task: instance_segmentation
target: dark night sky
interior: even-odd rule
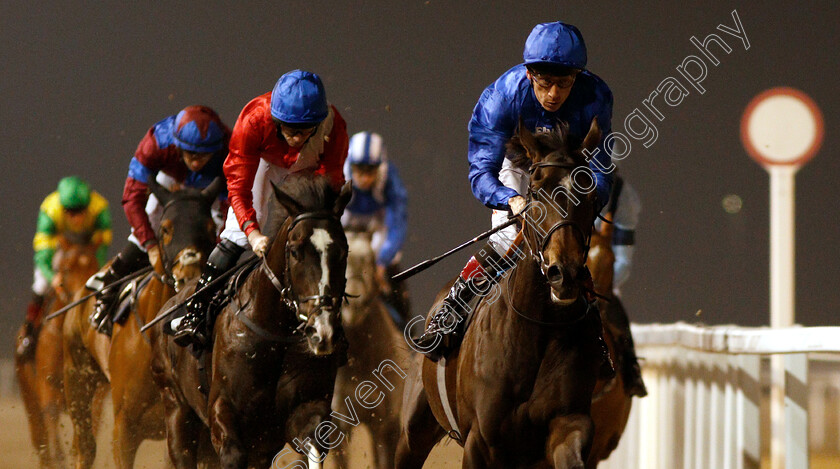
[[[33,236],[38,205],[64,175],[79,174],[111,201],[115,224],[114,252],[124,245],[128,227],[119,203],[128,162],[148,126],[192,103],[213,106],[231,127],[245,102],[270,89],[281,74],[297,67],[317,72],[324,78],[329,98],[346,118],[350,131],[371,130],[381,132],[410,192],[410,237],[405,250],[405,266],[441,252],[488,228],[490,212],[472,197],[466,177],[467,121],[482,89],[519,60],[526,36],[537,22],[563,20],[578,25],[587,41],[590,68],[610,85],[616,99],[612,126],[619,130],[625,117],[667,76],[680,78],[675,69],[687,55],[699,53],[688,40],[717,32],[733,48],[730,54],[719,53],[720,65],[709,67],[705,95],[692,91],[679,107],[664,107],[657,142],[647,149],[636,143],[620,170],[637,187],[644,204],[632,277],[625,289],[625,304],[637,322],[693,320],[699,308],[704,322],[755,325],[768,323],[768,176],[745,155],[738,134],[740,116],[747,102],[762,90],[779,85],[794,86],[811,95],[823,109],[826,127],[823,149],[797,176],[797,319],[805,325],[835,324],[840,297],[840,225],[834,220],[836,182],[840,101],[837,91],[840,4],[834,1],[702,2],[624,2],[350,1],[336,2],[189,2],[191,6],[131,3],[87,7],[49,2],[3,2],[0,6],[0,81],[2,85],[0,181],[4,242],[0,244],[2,288],[0,334],[7,338],[22,320],[31,282]],[[445,277],[454,276],[469,255],[465,251],[410,281],[416,307],[425,310]],[[751,45],[748,51],[737,38],[716,31],[717,24],[733,25],[732,10],[737,10]],[[739,215],[726,214],[720,203],[726,194],[738,194],[745,202]]]

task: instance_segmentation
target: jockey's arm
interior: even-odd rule
[[[48,203],[49,197],[42,205],[38,216],[36,232],[33,240],[34,258],[35,267],[41,271],[47,281],[51,281],[54,275],[52,264],[53,257],[58,245],[58,237],[55,220],[50,215],[50,213],[57,214],[56,210],[51,207],[45,207]]]
[[[499,209],[508,209],[508,199],[519,194],[514,190],[503,185],[499,179],[499,175],[505,155],[505,146],[513,134],[517,124],[513,116],[511,100],[494,89],[492,85],[484,91],[475,107],[469,126],[469,144],[468,157],[470,166],[469,179],[473,193],[477,199],[490,208]]]
[[[261,132],[258,122],[242,118],[248,111],[247,105],[235,125],[229,147],[229,153],[223,165],[223,171],[227,180],[228,202],[232,208],[240,227],[247,236],[254,230],[260,228],[256,218],[256,212],[253,206],[253,196],[252,191],[256,174],[260,160],[260,147],[262,143]]]
[[[608,149],[606,143],[607,138],[611,133],[611,122],[613,102],[613,96],[605,84],[603,89],[599,89],[601,95],[595,113],[601,133],[601,138],[595,153],[589,160],[589,166],[595,176],[596,190],[599,210],[608,203],[612,185],[613,175],[615,168],[611,160],[612,150],[612,144]]]
[[[140,142],[129,165],[128,175],[125,183],[122,201],[124,211],[135,236],[143,247],[148,247],[157,243],[156,237],[150,221],[145,211],[145,207],[149,196],[148,183],[150,179],[154,179],[162,168],[164,157],[154,135],[154,127],[152,127]]]
[[[387,231],[387,236],[377,256],[377,265],[386,267],[392,263],[397,253],[401,250],[405,240],[407,228],[407,192],[393,164],[389,164],[388,171],[388,179],[385,189],[385,217],[384,221]]]
[[[318,173],[327,175],[330,179],[332,187],[336,190],[339,191],[345,182],[345,177],[344,166],[347,159],[349,143],[349,139],[346,128],[346,123],[337,111],[334,110],[333,119],[333,127],[330,133],[329,138],[324,148],[324,152]]]
[[[91,240],[93,244],[97,246],[96,256],[100,267],[107,261],[107,253],[113,237],[112,230],[112,220],[108,203],[104,198],[96,194],[91,202],[91,208],[96,214],[94,225],[94,232]]]

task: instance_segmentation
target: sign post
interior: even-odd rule
[[[791,88],[781,87],[762,92],[749,103],[741,119],[741,139],[749,155],[766,169],[770,176],[770,324],[773,328],[794,326],[795,321],[795,175],[799,168],[814,156],[821,145],[824,131],[822,114],[812,99],[800,91]],[[792,379],[803,376],[803,360],[779,355],[771,355],[771,469],[808,467],[807,426],[801,424],[807,417],[807,396],[785,395],[786,377]],[[807,374],[807,358],[804,364]]]

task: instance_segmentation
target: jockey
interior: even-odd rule
[[[385,147],[380,134],[369,132],[359,132],[350,139],[348,156],[344,166],[344,176],[353,183],[353,195],[342,217],[342,223],[346,230],[373,232],[371,243],[376,253],[376,275],[390,310],[395,310],[391,315],[401,330],[407,321],[409,312],[408,294],[403,281],[393,285],[392,276],[400,271],[398,263],[401,256],[401,250],[406,237],[407,219],[407,193],[395,166],[387,160]]]
[[[151,263],[159,274],[164,274],[159,245],[155,235],[162,209],[154,197],[149,195],[148,182],[153,178],[172,191],[181,186],[203,188],[207,186],[217,177],[223,176],[222,167],[231,133],[213,109],[203,106],[189,106],[153,125],[140,142],[130,163],[124,188],[122,204],[131,228],[129,242],[107,269],[96,274],[87,283],[88,288],[97,290]],[[108,334],[110,327],[109,314],[118,294],[118,289],[111,289],[100,294],[90,319],[91,324],[101,332]],[[226,209],[227,192],[223,190],[214,206],[215,210],[222,212]]]
[[[233,266],[248,246],[259,256],[263,256],[269,245],[269,238],[262,233],[261,228],[266,222],[264,209],[271,193],[270,181],[279,184],[291,173],[303,172],[328,176],[337,191],[344,184],[343,165],[347,156],[348,140],[345,122],[336,108],[327,102],[325,90],[319,76],[310,72],[295,70],[281,76],[272,91],[256,97],[245,106],[235,124],[224,169],[228,182],[230,205],[221,241],[210,255],[196,287],[198,291]],[[172,320],[170,326],[176,342],[182,345],[205,343],[205,312],[213,293],[206,291],[193,297],[186,306],[187,314]]]
[[[579,143],[586,135],[595,117],[603,134],[598,150],[588,162],[595,176],[598,210],[606,204],[610,193],[612,167],[609,150],[605,146],[604,137],[610,134],[613,97],[606,83],[586,68],[587,54],[583,38],[577,27],[560,22],[539,24],[531,31],[524,48],[524,62],[510,69],[485,89],[474,109],[469,125],[469,178],[474,195],[487,206],[493,209],[492,223],[495,227],[525,209],[529,174],[516,166],[506,156],[505,145],[514,134],[520,121],[532,132],[553,128],[561,120],[568,124],[570,133]],[[448,315],[463,309],[458,304],[467,304],[475,295],[476,290],[468,283],[491,280],[501,274],[496,266],[500,265],[518,230],[514,225],[492,235],[485,247],[469,260],[425,332],[415,343],[422,350],[428,351],[433,358],[439,355],[444,342],[458,340],[464,329],[462,324],[450,330],[445,326]],[[435,339],[440,334],[450,336],[446,341]]]
[[[53,257],[58,246],[58,238],[63,237],[72,243],[98,245],[96,253],[100,265],[104,264],[112,237],[110,209],[107,200],[97,192],[91,190],[88,184],[78,177],[70,176],[61,180],[56,191],[48,195],[41,204],[37,222],[37,230],[33,241],[35,269],[34,273],[33,298],[27,309],[25,324],[25,335],[17,352],[19,356],[30,356],[34,348],[34,327],[40,318],[46,293],[56,278],[53,268]]]

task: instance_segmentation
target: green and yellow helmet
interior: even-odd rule
[[[91,190],[87,183],[77,176],[69,176],[60,180],[57,191],[59,195],[59,200],[63,208],[67,210],[78,210],[86,208],[90,202]]]

